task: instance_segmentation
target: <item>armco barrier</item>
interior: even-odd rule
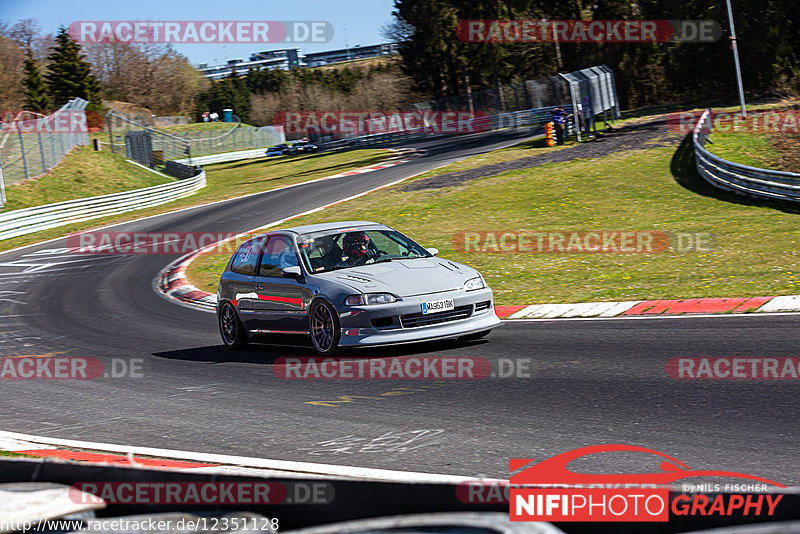
[[[693,141],[697,170],[704,179],[716,187],[744,195],[755,197],[793,201],[800,201],[800,174],[796,173],[757,168],[728,161],[709,152],[705,147],[712,129],[711,110],[707,109],[701,116],[694,128],[693,135]]]
[[[206,173],[203,172],[194,177],[176,182],[118,193],[73,200],[16,210],[0,214],[0,240],[7,239],[65,225],[141,209],[166,203],[192,194],[206,186]]]
[[[245,150],[215,154],[203,156],[191,157],[191,165],[205,165],[247,159],[266,157],[266,148],[257,148],[255,149]],[[176,159],[175,161],[186,165],[190,164],[190,158]]]

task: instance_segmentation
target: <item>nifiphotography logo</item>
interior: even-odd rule
[[[480,482],[463,483],[457,490],[459,500],[466,502],[509,502],[510,521],[668,522],[671,516],[697,515],[702,516],[772,516],[784,496],[768,492],[768,486],[787,487],[781,484],[762,477],[734,471],[694,469],[667,454],[644,447],[622,444],[606,444],[575,449],[539,462],[529,459],[510,459],[510,468],[513,472],[525,466],[530,466],[511,476],[508,484]],[[623,473],[597,474],[580,473],[569,469],[567,465],[580,458],[609,452],[644,453],[655,456],[660,460],[659,471],[627,474]],[[749,483],[705,484],[682,484],[680,494],[671,485],[681,480],[700,477],[704,480],[722,478],[745,480]],[[713,496],[704,493],[723,492]]]

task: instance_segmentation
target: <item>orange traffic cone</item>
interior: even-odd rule
[[[552,122],[545,123],[545,138],[547,147],[554,147],[554,126]]]

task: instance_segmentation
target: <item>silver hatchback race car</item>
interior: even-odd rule
[[[297,227],[268,233],[246,241],[234,253],[219,281],[217,313],[223,342],[230,349],[240,348],[256,335],[307,335],[317,354],[330,356],[339,348],[410,342],[449,337],[476,339],[484,336],[501,323],[494,311],[492,292],[479,272],[468,266],[437,257],[437,249],[426,249],[396,230],[375,222],[351,221]]]

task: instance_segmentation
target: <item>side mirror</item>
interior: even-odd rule
[[[302,272],[300,266],[292,266],[281,269],[281,273],[283,277],[292,278],[302,278]]]
[[[433,247],[425,249],[434,256],[437,256],[439,252],[440,251],[436,248],[431,248]]]

